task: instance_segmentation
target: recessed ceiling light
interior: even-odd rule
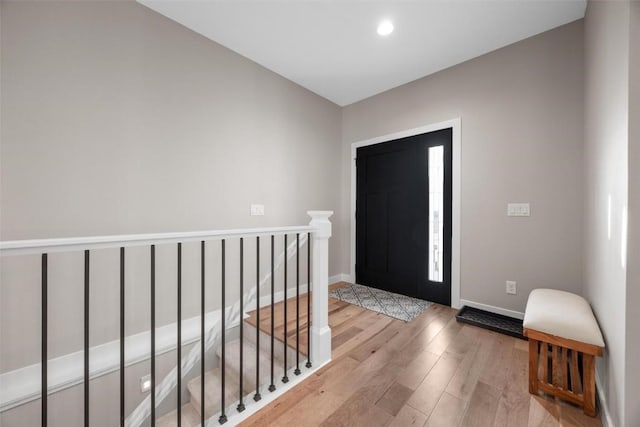
[[[379,24],[377,28],[377,33],[381,36],[386,36],[392,33],[394,29],[394,27],[391,21],[387,20],[382,20]]]

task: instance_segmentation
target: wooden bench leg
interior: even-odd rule
[[[538,377],[539,355],[539,341],[529,338],[529,393],[537,395],[538,393]]]
[[[584,408],[584,413],[589,416],[594,417],[596,416],[595,398],[595,359],[593,355],[583,354],[583,386]]]

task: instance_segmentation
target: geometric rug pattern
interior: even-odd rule
[[[338,288],[330,292],[329,296],[351,304],[359,306],[388,316],[402,321],[409,322],[419,315],[433,303],[430,302],[378,289],[357,284],[352,284],[345,287]]]

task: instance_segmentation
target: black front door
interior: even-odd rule
[[[437,131],[364,147],[358,148],[356,162],[357,173],[356,194],[356,283],[448,305],[451,301],[451,173],[452,155],[451,150],[452,128]]]

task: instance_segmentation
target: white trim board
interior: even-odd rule
[[[351,180],[350,239],[350,281],[355,281],[355,261],[356,257],[355,250],[356,226],[355,222],[356,202],[356,160],[357,148],[376,144],[448,128],[452,128],[452,243],[451,288],[451,307],[460,308],[460,238],[461,186],[461,118],[455,118],[451,120],[435,123],[366,140],[352,143],[350,160]]]
[[[604,387],[597,370],[595,375],[597,394],[600,406],[600,417],[603,427],[614,427],[614,423],[613,423],[607,402],[604,393]]]
[[[464,299],[460,299],[461,306],[465,306],[464,305],[482,310],[489,312],[506,316],[522,320],[524,317],[524,313],[499,307],[493,306]]]
[[[350,274],[341,273],[333,276],[330,276],[328,280],[329,285],[334,284],[340,282],[352,282],[352,279]]]

